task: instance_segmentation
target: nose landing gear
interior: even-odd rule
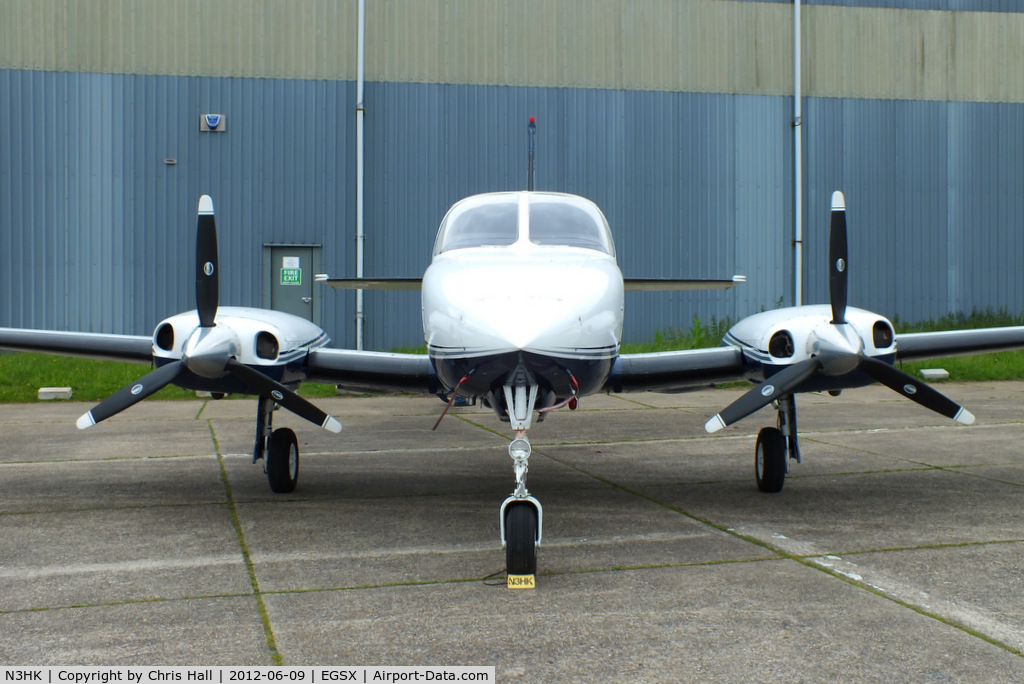
[[[515,490],[502,504],[500,510],[501,539],[506,552],[506,571],[509,576],[535,575],[537,566],[536,553],[541,540],[542,510],[540,502],[530,494],[526,486],[529,459],[532,449],[527,435],[539,389],[537,385],[516,384],[503,386],[509,419],[516,436],[509,445],[509,453],[513,461],[515,476]]]

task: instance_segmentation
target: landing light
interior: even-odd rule
[[[516,460],[528,459],[532,452],[532,448],[528,440],[520,437],[515,439],[510,443],[508,448],[510,456]]]

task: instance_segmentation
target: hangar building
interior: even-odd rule
[[[417,276],[428,263],[435,229],[449,205],[466,194],[526,187],[526,119],[537,116],[537,188],[577,193],[595,200],[610,220],[625,275],[651,277],[718,277],[745,273],[749,284],[724,293],[638,293],[628,295],[625,338],[635,342],[700,319],[732,319],[795,301],[794,268],[801,274],[803,303],[827,301],[827,210],[832,189],[845,190],[850,219],[851,304],[912,321],[986,308],[1024,312],[1024,9],[1017,0],[805,0],[799,7],[787,0],[365,0],[364,179],[365,275]],[[213,196],[220,230],[222,304],[275,306],[293,293],[340,346],[355,347],[355,296],[310,283],[313,273],[355,276],[358,0],[4,0],[0,16],[0,325],[145,334],[165,315],[193,308],[194,228],[198,196]],[[417,292],[366,294],[364,348],[384,350],[422,344]],[[799,265],[794,247],[798,221],[804,237]],[[796,98],[794,56],[798,45],[801,88]]]

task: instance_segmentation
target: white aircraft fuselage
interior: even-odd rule
[[[605,384],[619,350],[623,320],[623,278],[616,262],[608,223],[596,205],[581,197],[557,193],[511,192],[472,196],[453,205],[440,226],[432,260],[422,281],[422,311],[425,342],[441,383],[465,396],[488,396],[507,384],[538,385],[542,394],[537,407],[549,406],[557,399],[595,393]],[[514,381],[516,372],[527,375]]]

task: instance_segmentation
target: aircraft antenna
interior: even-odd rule
[[[534,175],[535,145],[536,125],[534,116],[530,116],[528,128],[528,172],[527,191],[534,191]]]

